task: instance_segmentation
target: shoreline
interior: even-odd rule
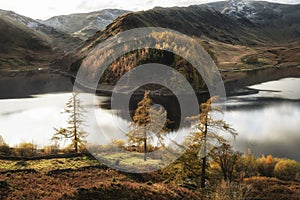
[[[300,78],[300,66],[290,66],[278,68],[279,67],[270,66],[268,67],[251,69],[243,70],[228,70],[224,71],[220,70],[221,76],[222,76],[226,94],[226,96],[231,96],[246,95],[258,93],[258,90],[247,88],[249,86],[271,81],[279,80],[280,79],[292,77],[293,78]],[[108,96],[112,94],[114,87],[110,85],[102,85],[101,88],[96,88],[96,93],[100,95]],[[174,94],[170,94],[162,93],[158,90],[153,92],[152,91],[152,96],[171,96]],[[86,90],[94,91],[86,88],[90,88],[78,82],[78,86]],[[197,92],[196,96],[210,93],[204,90],[203,91]],[[136,92],[135,95],[144,95],[140,92]],[[74,80],[75,78],[73,75],[72,77]]]
[[[300,66],[292,66],[280,67],[280,68],[272,66],[272,67],[257,68],[253,69],[245,70],[224,70],[220,69],[221,76],[222,76],[226,92],[226,96],[233,96],[254,94],[259,91],[252,89],[246,87],[249,86],[290,77],[296,78],[300,78]],[[72,87],[68,84],[70,86],[65,86],[64,82],[74,83],[76,76],[66,72],[55,70],[50,70],[23,72],[18,73],[14,71],[12,77],[8,71],[6,76],[0,78],[0,82],[6,87],[0,87],[0,93],[5,96],[7,92],[15,90],[12,84],[4,84],[6,81],[15,83],[21,81],[21,85],[26,88],[26,79],[30,87],[36,82],[37,84],[41,82],[44,76],[49,80],[45,80],[48,84],[44,83],[48,87],[52,89],[49,90],[41,89],[41,87],[37,85],[36,89],[41,91],[33,91],[32,89],[27,92],[25,92],[27,97],[28,96],[39,93],[40,94],[47,93],[48,91],[53,92],[64,92],[68,90],[72,91]],[[104,96],[109,96],[112,94],[114,87],[110,85],[101,85],[101,88],[96,88],[96,94]],[[152,91],[152,95],[157,97],[161,96],[165,97],[174,95],[172,94],[166,94],[158,90],[153,92]],[[95,91],[84,84],[78,83],[81,88],[85,91],[95,92]],[[203,95],[207,95],[209,91],[201,91],[196,94],[198,96]],[[24,91],[19,89],[16,93],[20,92],[20,98],[24,97]],[[59,82],[55,88],[53,80],[55,81],[59,80]],[[135,95],[142,95],[142,92],[135,92]],[[12,96],[17,99],[18,95],[16,94]],[[49,87],[49,83],[51,83],[52,87]],[[62,86],[62,91],[60,90],[60,86]],[[35,77],[38,81],[34,80]]]

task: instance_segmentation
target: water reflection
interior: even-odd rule
[[[68,98],[70,94],[63,93],[61,94],[50,94],[46,95],[32,96],[35,98],[11,99],[6,99],[0,100],[0,133],[3,137],[5,141],[11,145],[17,144],[21,142],[34,142],[42,146],[48,144],[51,137],[53,133],[53,127],[56,126],[64,125],[65,117],[60,114],[63,109]]]
[[[300,90],[298,87],[300,84],[300,79],[289,78],[253,86],[250,88],[259,90],[258,94],[230,97],[227,102],[226,106],[227,110],[224,119],[229,123],[237,130],[239,134],[236,141],[232,141],[232,137],[227,136],[238,150],[246,152],[249,147],[258,157],[264,154],[271,154],[275,156],[288,157],[300,161],[300,132],[299,128],[300,120]],[[71,93],[62,93],[60,94],[51,94],[34,96],[34,98],[18,99],[6,99],[0,100],[0,133],[8,143],[12,146],[20,142],[28,141],[29,142],[33,141],[41,147],[48,144],[54,132],[53,127],[65,127],[66,116],[61,114]],[[109,97],[96,97],[95,104],[85,105],[89,110],[87,131],[91,133],[88,140],[100,144],[110,143],[112,139],[126,139],[125,133],[129,131],[128,127],[130,119],[124,119],[122,113],[109,110]],[[180,121],[177,116],[180,116],[180,108],[176,100],[164,99],[166,100],[154,100],[155,103],[161,103],[166,106],[169,118]],[[191,129],[187,128],[173,132],[173,137],[183,135]],[[139,97],[132,100],[132,105],[139,101]],[[90,98],[91,94],[87,94],[81,98]],[[183,138],[177,137],[176,140],[183,140]],[[134,111],[134,106],[129,108]]]
[[[249,147],[258,157],[264,154],[271,154],[280,157],[287,157],[300,160],[300,150],[299,146],[300,142],[300,132],[299,128],[300,120],[300,90],[298,86],[300,85],[300,79],[292,78],[269,82],[253,86],[251,88],[259,90],[258,94],[243,96],[229,98],[227,102],[227,111],[224,119],[231,124],[240,133],[236,141],[232,141],[237,149],[245,153]]]

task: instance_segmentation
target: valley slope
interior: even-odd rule
[[[263,2],[230,1],[228,2],[222,2],[184,7],[163,8],[157,7],[151,10],[125,14],[118,18],[103,31],[97,33],[82,45],[75,54],[71,54],[59,63],[66,71],[71,71],[76,72],[81,65],[82,60],[100,43],[104,41],[108,38],[126,30],[142,27],[161,27],[175,30],[195,38],[208,52],[212,57],[222,72],[227,72],[227,74],[223,74],[223,78],[232,81],[239,78],[236,74],[233,77],[229,72],[248,70],[258,70],[268,68],[293,67],[299,66],[300,60],[299,56],[300,44],[300,36],[299,32],[300,22],[300,5],[285,5],[273,3]],[[157,62],[161,60],[161,53],[156,51],[152,52],[154,59],[141,58],[144,50],[133,52],[131,55],[125,55],[126,60],[118,59],[111,65],[111,69],[118,69],[106,73],[107,77],[103,81],[109,84],[114,84],[127,71],[142,63],[153,62]],[[170,65],[178,70],[180,66],[178,60],[173,54],[167,62],[161,63]],[[191,75],[186,63],[184,76],[190,75],[195,78],[194,74]]]

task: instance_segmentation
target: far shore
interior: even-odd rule
[[[223,80],[227,96],[231,96],[252,94],[256,92],[256,90],[250,89],[245,87],[249,86],[271,81],[279,80],[280,79],[292,77],[296,78],[300,78],[300,66],[294,66],[280,67],[268,66],[264,67],[252,69],[230,70],[220,70],[221,75]],[[96,89],[97,93],[101,95],[111,95],[113,91],[114,87],[110,85],[102,85]],[[158,91],[152,93],[152,95],[157,96],[168,96],[174,94],[162,94]],[[197,95],[208,94],[208,90],[204,90],[197,93]],[[85,89],[89,87],[79,82],[78,85]],[[71,77],[74,79],[77,77],[73,76]],[[89,90],[92,92],[95,90],[91,89]]]
[[[56,70],[38,70],[27,72],[23,71],[19,73],[15,71],[11,73],[7,72],[0,77],[0,81],[1,85],[0,90],[0,98],[10,98],[6,94],[13,92],[13,98],[20,98],[36,94],[63,92],[70,92],[74,89],[70,81],[74,82],[76,76],[68,73]],[[294,77],[295,78],[300,78],[300,66],[296,65],[297,66],[276,67],[272,66],[245,70],[246,69],[236,70],[220,70],[221,76],[222,76],[227,96],[245,95],[255,93],[255,91],[245,87],[265,82],[277,80],[284,78]],[[100,95],[109,96],[112,94],[114,87],[110,85],[101,85],[101,87],[97,88],[96,93]],[[173,95],[156,91],[151,95],[158,96],[166,96]],[[91,89],[83,84],[79,83],[84,91],[95,92],[95,90]],[[197,92],[197,95],[208,94],[208,91],[204,91]]]

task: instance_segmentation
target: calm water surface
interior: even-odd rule
[[[231,137],[226,136],[237,149],[243,152],[250,148],[255,155],[259,156],[263,154],[271,154],[275,156],[292,158],[300,161],[300,130],[299,126],[300,122],[300,78],[288,78],[252,86],[249,87],[260,92],[251,95],[230,97],[227,101],[224,119],[236,129],[239,134],[235,141]],[[36,95],[31,98],[13,99],[4,99],[0,100],[0,133],[6,142],[12,146],[21,142],[33,142],[37,144],[41,147],[50,143],[50,139],[54,133],[54,127],[62,127],[66,126],[67,115],[60,113],[63,111],[66,102],[70,96],[69,92],[63,93]],[[100,143],[102,144],[108,142],[113,138],[125,138],[123,133],[129,130],[128,125],[129,122],[119,117],[111,111],[92,105],[84,105],[89,109],[87,114],[89,123],[86,129],[90,134],[88,140]],[[96,97],[94,102],[104,102],[109,99],[106,97]],[[82,101],[86,98],[95,98],[90,95],[82,95]],[[101,136],[100,132],[105,132],[106,134]],[[186,130],[178,130],[181,132]]]

